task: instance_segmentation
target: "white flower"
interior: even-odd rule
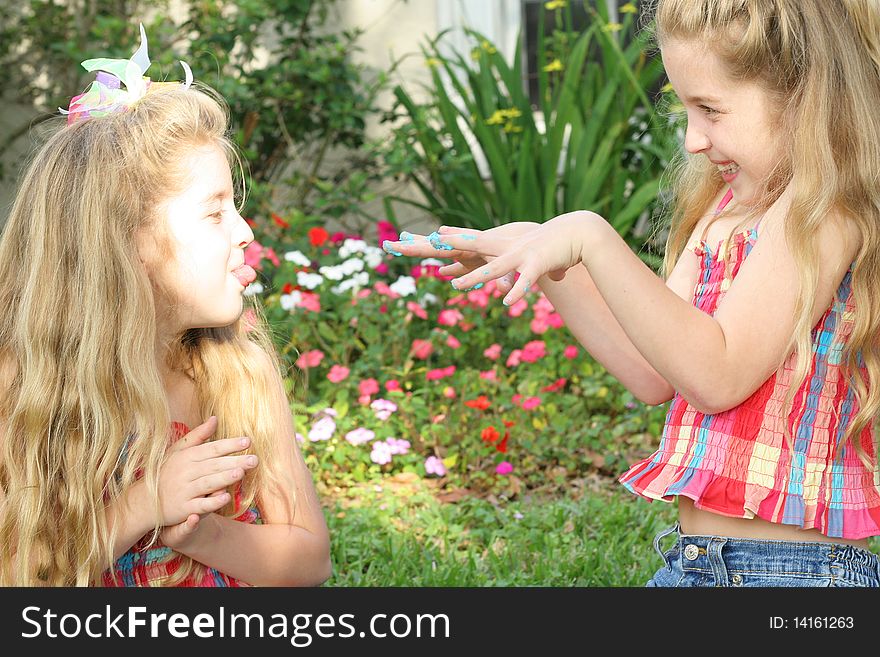
[[[433,258],[428,258],[421,260],[420,264],[424,266],[443,266],[448,263],[446,263],[440,260]]]
[[[379,266],[384,259],[385,253],[382,249],[375,247],[368,247],[364,254],[367,265],[370,269],[374,269]]]
[[[291,251],[284,254],[284,260],[292,262],[301,266],[307,267],[311,266],[311,261],[304,254],[299,251]]]
[[[340,266],[329,267],[331,266],[324,266],[319,269],[320,273],[326,278],[331,280],[338,281],[342,280],[344,273]]]
[[[310,290],[314,289],[320,285],[323,281],[323,277],[319,274],[304,272],[297,272],[297,284]]]
[[[399,279],[389,286],[391,290],[403,297],[411,295],[415,293],[416,289],[415,278],[408,276],[401,276]]]
[[[331,290],[333,293],[338,295],[350,289],[354,289],[357,290],[369,284],[369,274],[366,272],[360,272],[351,278],[344,281],[339,285],[332,288]]]
[[[243,292],[243,296],[251,296],[262,293],[264,289],[262,285],[258,282],[253,282],[247,286]]]
[[[297,306],[298,306],[301,300],[301,293],[298,291],[294,291],[289,294],[282,295],[280,298],[280,304],[283,309],[289,312],[293,310]]]
[[[434,295],[430,293],[426,293],[421,297],[420,304],[424,307],[430,305],[435,305],[439,302],[438,298]]]
[[[351,254],[363,252],[367,247],[366,241],[360,240],[356,240],[348,238],[344,241],[338,252],[341,258],[348,258]]]
[[[344,261],[340,266],[344,274],[349,276],[357,272],[363,271],[364,267],[364,261],[359,258],[351,258]]]

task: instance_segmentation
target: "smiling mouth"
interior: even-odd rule
[[[731,175],[739,171],[740,167],[735,162],[731,162],[723,165],[716,165],[719,171],[723,175]]]

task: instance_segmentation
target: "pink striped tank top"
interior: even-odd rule
[[[781,406],[795,370],[796,354],[792,354],[781,368],[740,405],[715,415],[701,414],[676,393],[671,401],[657,452],[632,466],[618,479],[628,490],[647,499],[671,502],[676,494],[690,497],[697,508],[732,517],[759,518],[806,529],[815,528],[828,537],[851,539],[880,535],[880,470],[877,466],[873,430],[870,425],[855,436],[874,467],[868,470],[861,461],[852,442],[845,444],[834,459],[834,450],[858,408],[855,389],[846,378],[842,352],[852,330],[855,303],[852,292],[850,266],[829,307],[812,331],[812,365],[807,377],[795,394],[791,411],[786,418]],[[693,250],[700,259],[700,277],[694,289],[693,305],[712,316],[758,238],[757,227],[734,235],[729,244],[722,242],[714,252],[704,240]],[[788,422],[793,450],[789,450],[783,435],[784,422]],[[720,212],[733,195],[729,190],[716,212]]]

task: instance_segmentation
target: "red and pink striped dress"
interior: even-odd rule
[[[870,425],[852,439],[858,440],[874,467],[866,469],[850,440],[834,459],[834,451],[858,407],[855,389],[846,379],[842,352],[852,330],[854,307],[850,267],[834,296],[833,302],[812,331],[812,364],[807,377],[795,394],[791,411],[786,416],[781,406],[792,379],[797,354],[792,354],[781,368],[740,405],[712,416],[697,411],[676,392],[671,402],[657,452],[632,466],[618,479],[627,489],[647,499],[671,502],[676,494],[690,497],[697,508],[732,517],[759,518],[806,529],[815,528],[830,538],[859,539],[880,534],[880,470],[877,466],[873,430]],[[692,249],[700,259],[700,278],[694,289],[694,305],[712,316],[758,238],[757,227],[734,235],[730,244],[721,243],[714,251],[704,241]],[[788,449],[782,430],[788,422],[793,450]],[[729,200],[729,192],[719,209]]]

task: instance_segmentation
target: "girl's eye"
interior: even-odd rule
[[[698,107],[706,114],[711,116],[713,115],[717,115],[719,112],[715,109],[708,106],[702,105]]]
[[[222,221],[223,215],[223,214],[222,210],[218,210],[218,211],[208,216],[216,221]]]

